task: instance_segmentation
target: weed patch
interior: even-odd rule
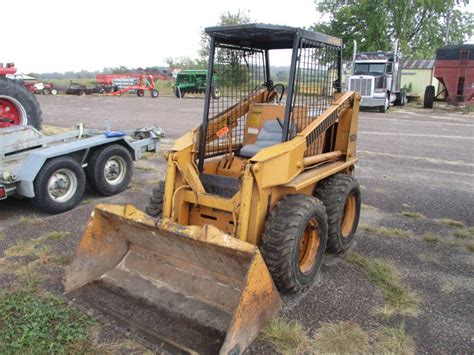
[[[22,256],[29,255],[42,256],[46,254],[49,249],[45,246],[38,249],[37,247],[47,241],[52,240],[58,240],[70,236],[70,232],[64,231],[54,231],[43,235],[37,239],[32,240],[19,244],[13,246],[9,248],[5,251],[5,255],[10,256]]]
[[[465,226],[466,225],[462,222],[447,218],[442,218],[440,219],[436,219],[436,223],[437,222],[446,226],[457,228],[464,228]]]
[[[418,307],[419,301],[417,297],[414,293],[403,286],[399,278],[395,273],[391,265],[381,260],[376,259],[372,260],[356,253],[350,253],[345,256],[348,261],[360,267],[364,272],[369,280],[375,284],[381,291],[385,302],[385,306],[377,312],[381,315],[387,317],[397,313],[402,314],[416,316],[419,311]]]
[[[466,245],[466,249],[471,252],[474,252],[474,243],[470,243]]]
[[[28,224],[36,226],[39,225],[43,224],[43,220],[35,215],[31,215],[33,216],[21,216],[19,222],[22,224]]]
[[[406,217],[416,219],[421,219],[426,217],[421,213],[417,212],[405,211],[401,213],[403,214],[402,215]]]
[[[433,243],[438,243],[439,241],[439,237],[437,235],[430,233],[426,233],[423,238],[426,242]]]
[[[369,342],[368,335],[362,330],[358,324],[350,321],[343,321],[335,323],[322,323],[320,328],[317,331],[315,337],[317,351],[321,353],[342,354],[354,354],[367,353],[369,349]]]
[[[403,323],[397,328],[383,327],[375,331],[373,337],[373,342],[374,344],[371,353],[378,354],[398,354],[407,355],[415,353],[415,343],[412,337],[406,334]]]
[[[408,231],[397,228],[389,228],[370,225],[365,224],[361,224],[360,227],[363,230],[369,233],[371,233],[384,236],[393,237],[409,238],[412,234],[411,231]]]
[[[472,236],[469,232],[468,230],[458,230],[454,232],[453,235],[455,238],[464,239],[468,238]]]
[[[260,339],[273,345],[278,352],[285,354],[298,354],[311,352],[313,345],[311,340],[302,326],[296,322],[289,322],[283,319],[274,319],[267,327],[263,329],[259,336]]]
[[[0,335],[0,353],[47,353],[80,352],[84,353],[90,350],[90,341],[87,329],[93,322],[90,318],[67,306],[63,302],[51,297],[40,297],[22,290],[21,292],[0,294],[0,317],[2,328]]]

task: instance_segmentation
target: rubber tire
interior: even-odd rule
[[[162,214],[163,209],[164,191],[165,184],[164,180],[160,180],[162,181],[159,181],[157,187],[154,188],[150,197],[149,202],[145,209],[146,213],[151,216],[156,218],[160,218]]]
[[[404,89],[401,89],[399,93],[396,94],[397,98],[394,104],[398,106],[404,106],[406,102],[406,93]]]
[[[211,87],[211,91],[212,97],[214,100],[219,100],[221,96],[221,95],[220,91],[216,88],[215,87]]]
[[[137,96],[140,97],[144,97],[144,93],[145,94],[143,89],[138,89],[136,92]]]
[[[323,203],[313,196],[296,194],[283,197],[269,214],[262,237],[261,251],[276,286],[280,291],[292,293],[302,291],[313,284],[320,266],[326,248],[327,236],[327,217]],[[299,264],[299,249],[302,237],[309,220],[314,217],[318,220],[320,244],[316,256],[316,260],[311,270],[305,274],[300,271]]]
[[[86,96],[86,91],[84,90],[80,90],[78,95],[81,96]]]
[[[88,181],[92,188],[98,193],[104,196],[109,196],[117,194],[123,191],[128,187],[133,175],[133,161],[130,153],[124,146],[117,144],[113,144],[94,151],[88,160],[87,171],[86,169]],[[121,157],[125,160],[126,168],[125,176],[121,183],[114,185],[108,183],[104,175],[104,171],[105,165],[110,158],[116,155]]]
[[[36,207],[50,214],[57,214],[65,212],[74,208],[81,200],[85,191],[86,179],[84,171],[79,163],[74,159],[67,156],[53,158],[45,163],[36,177],[33,184],[34,188],[35,196],[32,200],[32,204]],[[77,176],[77,188],[75,193],[67,202],[59,203],[51,199],[48,192],[48,181],[52,174],[56,171],[65,168],[70,170]]]
[[[361,195],[359,183],[353,177],[343,174],[336,174],[319,182],[316,188],[315,196],[323,202],[328,216],[328,232],[327,251],[336,254],[340,254],[348,250],[353,242],[359,221],[361,208]],[[356,212],[352,229],[348,237],[344,238],[342,235],[342,224],[347,197],[353,191],[356,199]]]
[[[51,90],[48,88],[44,88],[43,91],[43,95],[49,95],[51,94]]]
[[[51,95],[55,96],[56,95],[58,94],[58,90],[56,89],[52,89],[51,91]]]
[[[0,77],[0,95],[8,96],[13,98],[20,102],[26,112],[27,118],[27,124],[33,127],[40,131],[42,127],[42,114],[39,103],[34,95],[30,92],[20,83],[14,80],[3,77]]]
[[[379,106],[379,112],[381,113],[385,113],[388,109],[390,105],[390,103],[389,103],[387,108],[385,105],[381,106]],[[387,100],[387,97],[384,99]]]
[[[159,91],[155,89],[151,91],[151,97],[154,98],[158,98],[159,96]]]
[[[434,100],[435,94],[435,87],[432,85],[430,85],[426,87],[424,97],[424,108],[427,108],[432,109],[433,107]]]
[[[175,90],[175,96],[178,98],[184,98],[185,94],[184,90],[181,90],[181,97],[178,89],[177,87]]]

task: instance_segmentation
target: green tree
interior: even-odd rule
[[[346,45],[345,56],[350,59],[353,48],[353,41],[357,40],[359,51],[389,50],[393,48],[393,44],[397,39],[403,53],[414,58],[430,58],[434,56],[435,50],[446,43],[453,44],[462,43],[471,37],[474,32],[474,15],[466,10],[469,0],[458,1],[454,0],[315,0],[316,10],[323,14],[329,15],[329,19],[313,25],[312,29],[341,38]]]
[[[215,26],[231,25],[246,24],[252,22],[249,10],[238,10],[235,14],[228,11],[221,14],[219,18],[219,22]],[[198,52],[199,56],[201,62],[207,64],[209,53],[209,48],[210,42],[209,37],[203,29],[201,33],[200,48]]]

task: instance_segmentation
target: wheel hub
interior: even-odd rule
[[[320,243],[318,223],[316,219],[312,218],[308,223],[304,233],[302,239],[300,246],[299,255],[299,265],[300,271],[304,274],[309,273],[315,264],[318,251]]]
[[[342,224],[341,229],[343,238],[347,238],[349,237],[351,233],[353,228],[356,215],[356,198],[353,192],[348,197],[344,208],[344,212]]]
[[[57,202],[65,202],[69,200],[74,194],[77,187],[77,179],[73,172],[68,169],[61,169],[52,174],[48,182],[48,192],[51,198]]]
[[[22,105],[15,98],[0,95],[0,128],[4,128],[12,126],[22,125],[26,124],[27,117],[26,112]]]
[[[122,182],[125,176],[126,168],[126,164],[123,158],[118,156],[112,156],[106,163],[104,169],[104,175],[107,182],[112,185],[116,185]]]

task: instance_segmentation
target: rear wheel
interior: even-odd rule
[[[59,157],[46,162],[34,180],[34,185],[35,197],[31,200],[35,206],[49,213],[54,214],[65,212],[75,207],[79,202],[84,194],[85,186],[85,175],[83,169],[77,161],[69,157]]]
[[[158,184],[156,188],[154,188],[148,204],[145,209],[146,213],[152,217],[161,218],[163,208],[164,190],[165,183],[162,179]]]
[[[100,194],[107,196],[113,195],[124,191],[130,183],[133,173],[133,165],[132,158],[128,150],[124,147],[118,144],[114,144],[95,151],[89,159],[87,169],[87,174],[88,180],[93,189]]]
[[[434,99],[435,95],[435,87],[432,85],[426,87],[424,97],[424,108],[433,108]]]
[[[361,197],[360,188],[358,182],[350,176],[343,174],[337,174],[322,181],[318,184],[315,196],[321,200],[325,206],[328,217],[328,232],[327,251],[338,254],[345,252],[351,245],[354,239],[360,215],[361,205]]]
[[[136,92],[138,97],[143,97],[144,95],[144,90],[142,89],[138,89]]]
[[[298,194],[284,197],[269,215],[262,238],[261,251],[277,287],[280,291],[295,292],[300,291],[312,285],[321,264],[326,247],[327,237],[327,218],[324,206],[316,197]]]
[[[40,106],[35,96],[26,89],[21,83],[4,77],[0,77],[0,129],[12,126],[30,125],[39,130],[41,129],[42,122]]]

